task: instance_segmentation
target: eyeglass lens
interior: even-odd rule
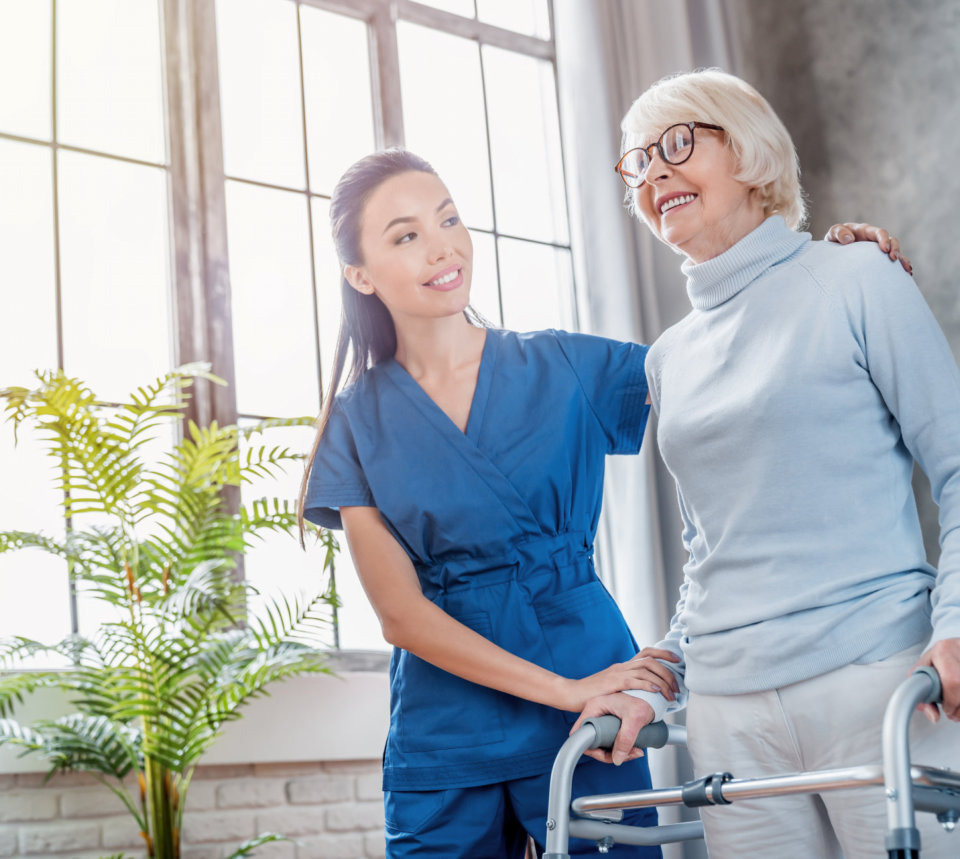
[[[686,124],[677,124],[667,129],[661,136],[658,142],[660,153],[667,162],[674,164],[680,164],[689,157],[693,143],[693,132]],[[649,152],[645,149],[637,148],[628,153],[621,164],[621,174],[625,182],[633,187],[638,187],[642,182],[651,162]],[[650,144],[650,149],[654,148],[656,144]]]

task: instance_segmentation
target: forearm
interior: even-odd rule
[[[571,681],[505,650],[461,623],[425,598],[418,598],[403,607],[392,618],[382,617],[384,635],[389,642],[448,672],[480,685],[559,709],[578,711],[582,702],[576,700]]]

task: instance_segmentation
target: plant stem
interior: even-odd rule
[[[145,761],[145,776],[148,794],[152,842],[148,839],[148,855],[157,859],[179,859],[179,833],[176,827],[175,818],[176,790],[169,770],[148,757]]]

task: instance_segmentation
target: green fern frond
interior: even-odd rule
[[[292,841],[288,837],[274,833],[264,833],[243,843],[225,859],[245,859],[255,853],[258,848],[266,844],[284,841]]]
[[[59,676],[56,672],[36,671],[28,671],[0,674],[0,717],[9,717],[16,706],[22,704],[25,696],[40,688],[58,685],[57,680]],[[37,652],[32,648],[23,648],[16,652],[20,658]],[[9,659],[13,658],[8,653],[4,655]]]

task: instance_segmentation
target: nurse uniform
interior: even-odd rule
[[[616,604],[596,575],[591,557],[601,504],[605,455],[638,452],[648,416],[644,346],[554,330],[525,334],[488,328],[467,428],[463,433],[393,358],[376,365],[336,398],[308,480],[304,515],[320,526],[341,529],[340,506],[373,506],[414,563],[424,595],[454,618],[506,650],[565,677],[580,678],[632,657],[638,648]],[[518,823],[543,842],[549,769],[576,716],[463,680],[395,647],[390,664],[390,725],[382,767],[386,798],[388,855],[506,856],[508,847],[491,844],[492,832]],[[584,759],[574,783],[574,794],[642,789],[650,784],[645,758],[616,767]],[[610,852],[645,857],[660,856],[660,849],[617,846]],[[655,810],[643,810],[631,822],[656,823]],[[579,850],[596,851],[590,842],[579,842]]]

